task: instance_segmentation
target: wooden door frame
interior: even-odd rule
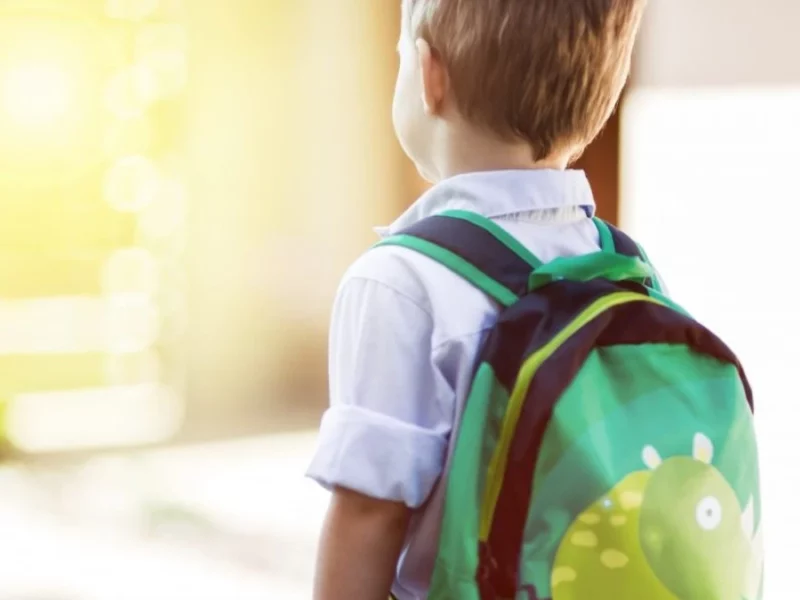
[[[588,148],[580,160],[575,164],[575,168],[584,170],[589,178],[595,198],[598,216],[617,225],[619,217],[620,191],[620,117],[618,109],[614,114],[600,135]]]

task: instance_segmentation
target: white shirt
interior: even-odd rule
[[[375,498],[403,502],[415,510],[393,590],[399,600],[420,600],[426,598],[437,550],[445,487],[438,484],[449,460],[451,435],[460,419],[482,340],[496,321],[499,306],[443,265],[403,247],[385,246],[368,251],[351,266],[341,284],[333,310],[329,347],[330,408],[323,417],[318,448],[307,475],[327,488],[342,486]],[[434,186],[391,226],[378,231],[383,236],[392,235],[424,218],[451,209],[469,210],[494,220],[545,262],[561,256],[581,255],[599,250],[599,235],[593,223],[594,199],[583,171],[500,171],[460,175]]]

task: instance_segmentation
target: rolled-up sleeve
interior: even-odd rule
[[[349,278],[340,288],[333,310],[329,346],[330,406],[322,420],[317,451],[306,474],[326,488],[343,487],[380,499],[402,502],[416,509],[425,502],[442,472],[454,409],[454,392],[433,363],[431,351],[433,324],[431,316],[418,301],[385,283],[364,278]]]

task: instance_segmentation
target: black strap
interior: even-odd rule
[[[409,235],[430,242],[450,251],[471,264],[491,278],[500,283],[520,297],[527,292],[529,278],[534,268],[488,230],[465,219],[437,215],[422,220],[401,232],[401,235]]]
[[[614,243],[615,251],[626,256],[637,258],[644,260],[645,258],[642,254],[637,243],[625,233],[616,227],[606,222],[607,227],[611,233]]]

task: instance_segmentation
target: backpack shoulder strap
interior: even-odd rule
[[[504,306],[511,306],[526,292],[530,274],[543,263],[511,235],[491,220],[469,211],[447,211],[424,219],[405,230],[378,243],[377,246],[393,245],[405,247],[423,254],[443,265],[462,277]]]
[[[641,246],[625,233],[616,227],[597,217],[593,219],[600,236],[600,243],[603,251],[614,252],[622,255],[640,259],[652,268],[653,266],[647,255]],[[661,294],[662,290],[657,277],[646,280],[645,285],[652,288]]]

